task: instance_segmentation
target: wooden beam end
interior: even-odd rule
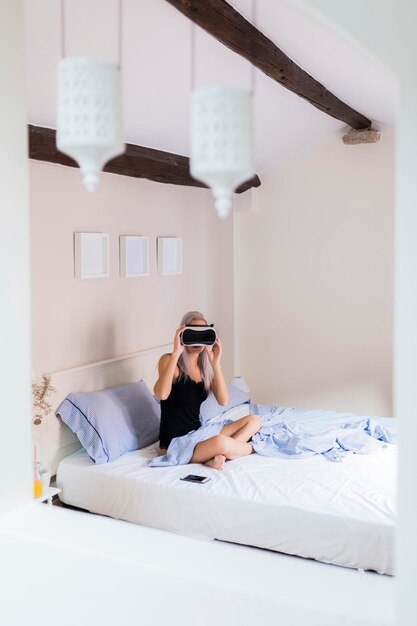
[[[351,129],[346,133],[342,136],[342,140],[345,145],[370,144],[379,142],[381,133],[377,130],[371,129],[359,130]]]

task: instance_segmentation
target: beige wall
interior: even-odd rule
[[[90,194],[83,187],[79,170],[60,166],[30,161],[30,187],[32,258],[33,348],[33,370],[37,375],[171,342],[183,312],[198,308],[218,327],[224,346],[224,370],[229,378],[233,372],[233,234],[232,221],[220,222],[214,211],[210,191],[166,185],[103,173],[97,192]],[[110,233],[110,278],[81,280],[74,278],[73,257],[73,234],[77,231]],[[134,279],[119,278],[118,251],[119,234],[136,234],[150,236],[150,276]],[[183,274],[178,276],[162,276],[157,273],[156,254],[156,236],[183,236]]]
[[[32,245],[33,364],[36,375],[170,342],[182,312],[192,308],[200,309],[218,326],[224,345],[224,369],[229,378],[234,371],[247,379],[253,399],[285,405],[313,406],[378,414],[392,413],[393,167],[393,132],[385,128],[379,145],[347,147],[337,138],[302,156],[261,175],[262,185],[253,195],[250,208],[250,193],[237,197],[234,230],[232,220],[220,221],[214,211],[209,191],[176,187],[106,174],[94,195],[84,191],[78,170],[30,161],[30,181]],[[110,279],[76,280],[73,276],[73,234],[77,230],[110,232]],[[142,234],[150,237],[150,277],[127,279],[118,277],[118,234]],[[156,236],[182,236],[184,240],[184,270],[181,276],[163,277],[156,272]]]
[[[255,400],[286,405],[312,406],[369,413],[392,413],[393,205],[393,131],[385,128],[378,145],[345,146],[338,137],[316,149],[261,176],[262,185],[253,195],[252,210],[248,210],[248,198],[240,198],[235,224],[235,249],[236,371],[246,377]]]

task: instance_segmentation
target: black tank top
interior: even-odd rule
[[[180,377],[172,386],[171,392],[167,399],[160,401],[161,409],[161,416],[159,436],[160,444],[160,448],[167,448],[173,438],[185,435],[191,431],[198,429],[201,425],[199,417],[200,407],[201,403],[208,397],[203,382],[196,382],[188,377]]]

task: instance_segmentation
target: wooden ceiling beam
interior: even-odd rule
[[[195,187],[206,188],[204,184],[191,177],[189,169],[189,158],[184,156],[132,144],[126,144],[126,150],[124,154],[113,159],[104,167],[104,171],[125,176],[148,179],[156,182]],[[55,163],[73,167],[79,167],[74,160],[56,149],[56,133],[54,129],[28,125],[29,139],[29,157],[41,161]],[[259,187],[261,183],[259,177],[256,175],[236,189],[236,193],[241,193],[253,187]]]
[[[166,0],[192,21],[233,51],[243,57],[268,76],[299,96],[305,99],[318,109],[357,130],[367,129],[371,127],[372,122],[339,99],[321,84],[295,63],[267,37],[224,0]]]

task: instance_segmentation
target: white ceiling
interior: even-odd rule
[[[191,25],[187,19],[164,0],[123,0],[122,65],[124,92],[125,139],[129,142],[182,154],[189,155],[188,119],[189,113]],[[257,26],[289,56],[340,98],[374,121],[376,126],[394,123],[395,86],[390,77],[326,28],[278,0],[256,0]],[[257,171],[262,171],[312,148],[343,128],[343,124],[326,115],[257,71],[256,76],[254,123]],[[28,91],[28,118],[30,123],[56,127],[56,65],[61,55],[60,0],[26,0],[27,27]],[[65,25],[67,56],[96,56],[117,61],[118,0],[65,0]],[[197,27],[195,52],[196,86],[213,83],[251,87],[251,65]],[[231,0],[231,4],[251,20],[252,0]]]

